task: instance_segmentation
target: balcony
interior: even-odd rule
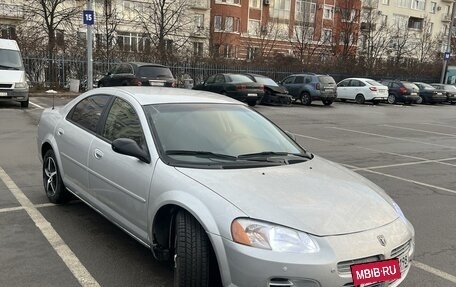
[[[9,4],[5,3],[0,3],[0,18],[18,20],[23,19],[23,9],[22,5]]]

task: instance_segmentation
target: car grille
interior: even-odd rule
[[[393,258],[397,258],[401,257],[409,251],[411,246],[411,242],[410,240],[408,241],[402,245],[394,249],[393,250],[391,253],[391,257]]]
[[[12,88],[12,84],[0,84],[0,88],[4,88],[8,89]]]
[[[351,260],[340,262],[337,264],[338,272],[341,273],[350,273],[351,271],[350,266],[354,264],[359,264],[373,262],[381,260],[380,255],[376,255],[376,256],[367,257],[358,259]]]

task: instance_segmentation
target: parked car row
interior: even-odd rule
[[[390,104],[402,103],[406,104],[421,103],[437,103],[448,102],[452,104],[456,104],[456,87],[452,85],[440,84],[429,84],[421,82],[410,82],[398,80],[389,80],[377,81],[366,78],[347,78],[336,84],[334,78],[328,75],[311,73],[292,74],[277,82],[263,75],[248,73],[219,73],[210,76],[204,81],[196,85],[190,85],[185,87],[221,94],[245,102],[252,107],[257,104],[278,105],[290,105],[294,102],[300,102],[304,105],[310,105],[314,101],[320,101],[325,105],[330,105],[337,99],[343,102],[352,100],[358,104],[386,102]],[[119,64],[98,81],[98,87],[111,86],[124,86],[128,85],[141,86],[177,87],[177,82],[170,69],[163,65],[135,62]]]

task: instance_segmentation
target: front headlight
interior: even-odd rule
[[[233,221],[231,225],[231,231],[234,243],[235,242],[257,248],[267,249],[280,252],[309,253],[315,253],[319,251],[319,246],[308,234],[290,228],[250,219],[241,218]]]
[[[28,86],[26,82],[17,82],[14,87],[17,88],[27,88]]]

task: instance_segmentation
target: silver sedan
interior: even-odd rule
[[[399,277],[384,283],[373,277],[372,286],[396,286],[407,276],[414,251],[414,229],[395,202],[379,187],[352,171],[310,153],[297,144],[292,137],[260,114],[238,101],[208,92],[152,87],[120,87],[95,89],[81,95],[64,106],[45,110],[40,119],[37,141],[42,166],[44,189],[51,203],[64,203],[74,195],[106,217],[148,248],[158,260],[173,262],[175,286],[294,286],[317,287],[355,286],[351,268],[369,262],[388,262],[396,258],[400,265]]]

